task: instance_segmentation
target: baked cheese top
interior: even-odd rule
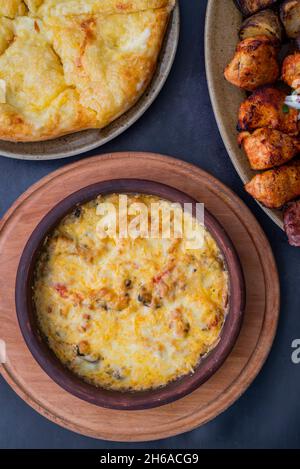
[[[36,141],[49,139],[80,130],[105,127],[131,107],[145,91],[154,73],[170,13],[174,5],[175,0],[0,0],[0,139],[14,141]]]
[[[34,286],[34,299],[38,321],[43,334],[47,339],[50,347],[61,361],[76,374],[94,385],[115,390],[142,390],[157,388],[193,371],[201,358],[218,343],[225,318],[229,287],[228,276],[220,250],[210,234],[192,215],[188,215],[204,239],[202,246],[196,249],[190,249],[188,235],[184,232],[181,238],[172,230],[168,238],[147,238],[140,233],[134,237],[123,238],[119,236],[119,225],[115,236],[109,232],[107,237],[99,236],[98,225],[102,218],[97,209],[100,203],[109,203],[118,209],[120,200],[117,194],[102,196],[77,208],[65,217],[46,241],[37,263]],[[150,195],[128,195],[128,204],[143,202],[149,209],[152,203],[170,205],[171,203]],[[128,223],[132,222],[134,215],[128,214]]]

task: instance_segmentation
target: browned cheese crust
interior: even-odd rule
[[[171,10],[175,0],[90,0],[86,2],[82,0],[26,0],[27,9],[22,1],[11,0],[7,2],[0,2],[0,139],[12,141],[37,141],[50,139],[81,130],[105,127],[133,106],[145,91],[154,73]]]

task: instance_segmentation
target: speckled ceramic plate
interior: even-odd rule
[[[48,160],[68,157],[80,154],[94,149],[103,145],[119,135],[126,130],[142,116],[144,112],[148,109],[160,92],[170,72],[175,56],[179,39],[180,23],[180,12],[178,2],[171,16],[155,74],[146,92],[136,104],[128,111],[104,129],[98,130],[88,130],[68,135],[52,140],[42,142],[26,143],[13,143],[0,140],[0,155],[12,158],[31,160]]]
[[[243,182],[247,183],[256,173],[251,169],[247,159],[244,153],[239,147],[237,143],[237,133],[236,128],[238,111],[240,104],[245,98],[245,92],[233,86],[226,81],[223,76],[224,69],[232,57],[238,42],[238,33],[241,23],[242,17],[232,0],[208,0],[206,23],[205,41],[206,71],[211,100],[219,129],[223,140],[231,160]],[[262,207],[271,219],[279,226],[283,229],[283,220],[282,213],[277,210],[272,210]]]

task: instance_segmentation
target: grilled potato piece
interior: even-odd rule
[[[273,5],[278,1],[276,0],[235,0],[235,3],[244,16],[247,16],[252,15],[257,12],[261,10],[269,7]]]
[[[273,40],[265,36],[257,36],[259,37],[246,39],[238,44],[235,55],[231,62],[227,66],[224,73],[225,77],[229,82],[238,87],[248,91],[253,91],[259,87],[268,84],[274,83],[278,78],[280,74],[280,71],[277,59],[277,54],[278,50]]]
[[[280,13],[281,19],[286,31],[288,37],[292,38],[296,38],[300,33],[300,0],[285,0],[281,6]]]
[[[279,168],[267,171],[261,174],[256,175],[245,187],[246,191],[261,203],[269,208],[280,208],[290,201],[300,196],[300,162],[295,162],[294,164],[286,165]]]
[[[243,132],[239,134],[238,143],[243,147],[248,158],[252,169],[257,170],[266,170],[286,163],[297,155],[300,151],[300,141],[296,138],[285,134],[279,131],[267,128],[261,128],[263,129],[258,129],[252,134],[248,132]]]
[[[240,131],[250,131],[265,127],[277,130],[290,135],[298,135],[298,110],[289,108],[284,104],[286,96],[285,92],[274,87],[262,87],[254,92],[241,104],[239,112],[238,129]]]
[[[283,63],[282,72],[282,80],[286,83],[291,87],[295,89],[299,89],[300,87],[300,52],[297,52],[293,54],[286,57]]]
[[[282,26],[279,18],[277,14],[271,9],[267,9],[257,13],[244,21],[240,29],[239,34],[240,39],[244,40],[251,37],[255,37],[263,35],[266,36],[275,41],[281,42],[283,33]]]

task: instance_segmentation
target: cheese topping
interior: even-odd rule
[[[0,79],[0,103],[5,103],[6,101],[6,84],[5,80]]]
[[[138,236],[133,239],[110,235],[105,238],[99,236],[97,226],[101,217],[96,209],[100,202],[111,203],[118,209],[119,199],[117,194],[99,197],[95,200],[77,208],[63,220],[47,240],[36,267],[34,287],[34,299],[39,325],[51,348],[62,362],[75,373],[94,385],[115,390],[143,390],[159,387],[193,371],[201,358],[218,344],[225,317],[228,293],[228,277],[220,250],[209,232],[197,221],[197,229],[203,232],[204,241],[201,249],[187,249],[188,244],[184,233],[181,239],[172,234],[169,239],[154,239]],[[162,200],[156,197],[141,195],[128,195],[128,204],[143,202],[147,207]],[[134,215],[128,214],[128,224]]]
[[[88,129],[99,129],[104,128],[133,106],[142,95],[149,84],[154,73],[174,0],[0,0],[0,79],[5,80],[7,87],[6,101],[0,101],[0,139],[12,141],[37,141],[55,138],[66,134]]]

